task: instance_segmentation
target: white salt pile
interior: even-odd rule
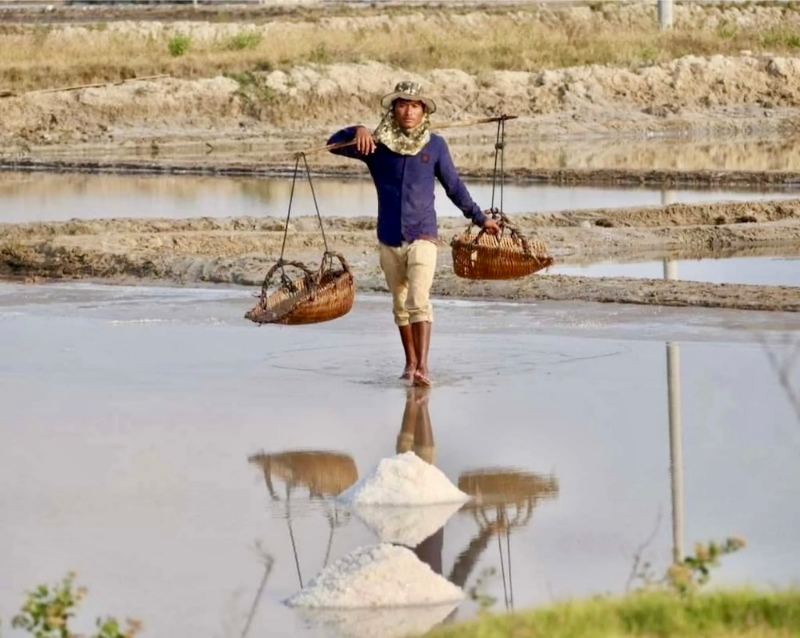
[[[355,550],[327,566],[303,589],[288,599],[285,604],[293,607],[336,608],[392,607],[427,605],[440,605],[462,601],[464,597],[463,591],[435,572],[409,549],[397,545],[381,544],[362,547]]]
[[[433,605],[393,608],[341,609],[297,608],[298,615],[306,623],[327,629],[326,635],[332,634],[344,638],[404,638],[424,635],[441,623],[458,607],[458,603],[450,603],[443,605]]]
[[[423,505],[462,502],[469,500],[469,496],[454,486],[444,473],[434,466],[424,461],[413,452],[408,452],[383,459],[368,473],[338,496],[337,500],[346,504],[377,505]]]
[[[411,547],[415,547],[443,527],[455,512],[462,507],[462,502],[437,505],[427,505],[422,507],[404,506],[383,507],[374,505],[353,505],[353,510],[369,530],[377,536],[382,543],[397,543]]]

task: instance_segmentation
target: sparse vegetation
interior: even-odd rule
[[[469,637],[492,638],[530,638],[537,637],[558,638],[627,638],[631,637],[654,638],[789,638],[800,633],[800,591],[765,593],[743,590],[709,593],[685,601],[667,592],[651,592],[632,595],[617,599],[601,598],[559,604],[552,607],[507,615],[485,615],[475,621],[445,626],[426,634],[431,638]]]
[[[241,100],[246,114],[257,119],[262,119],[265,111],[272,103],[276,96],[275,91],[265,83],[265,74],[256,72],[246,71],[239,73],[230,73],[225,75],[239,82],[239,87],[235,93]]]
[[[708,638],[782,638],[796,635],[800,630],[800,590],[781,592],[759,592],[751,590],[722,591],[706,594],[699,591],[710,579],[711,569],[719,566],[719,558],[744,548],[744,540],[734,537],[719,543],[696,544],[694,553],[675,565],[671,565],[660,578],[656,578],[649,563],[644,563],[637,575],[640,586],[625,597],[598,596],[588,600],[565,602],[551,607],[506,615],[490,615],[484,612],[494,599],[481,591],[485,588],[484,578],[479,579],[470,594],[470,598],[479,602],[482,612],[477,620],[441,627],[428,634],[432,638],[466,637],[495,638],[510,636],[521,638],[544,636],[551,638],[630,638],[634,637],[685,638],[703,637]]]
[[[245,50],[254,49],[262,42],[262,36],[260,32],[254,31],[242,31],[232,37],[228,43],[228,48],[232,50]]]
[[[185,55],[189,50],[191,43],[191,38],[187,35],[180,34],[171,37],[168,43],[168,52],[174,57]]]
[[[71,571],[60,583],[53,585],[41,584],[35,590],[26,593],[25,601],[20,612],[12,620],[12,627],[22,629],[36,638],[78,638],[69,625],[71,619],[75,617],[78,606],[89,592],[85,587],[74,587],[75,574]],[[96,619],[97,631],[90,638],[133,638],[141,628],[141,622],[128,618],[125,632],[121,628],[121,624],[114,616]]]
[[[763,9],[772,13],[750,24],[740,24],[741,7],[729,7],[724,14],[710,14],[710,9],[695,15],[692,21],[678,20],[673,31],[658,32],[653,8],[627,9],[617,4],[597,2],[590,9],[590,14],[520,8],[513,14],[489,11],[476,13],[467,20],[460,11],[429,10],[423,19],[403,11],[381,8],[352,15],[343,9],[339,23],[313,17],[299,23],[282,23],[279,29],[263,30],[269,27],[248,26],[231,35],[200,37],[193,32],[178,34],[133,26],[123,30],[87,28],[86,32],[62,37],[59,28],[21,25],[0,29],[0,87],[9,90],[26,90],[79,82],[115,81],[124,76],[164,73],[190,78],[253,70],[257,63],[275,68],[308,63],[324,64],[373,60],[415,71],[437,68],[457,68],[474,73],[489,70],[513,70],[532,71],[586,64],[615,64],[630,65],[662,62],[688,54],[706,55],[717,54],[737,55],[742,51],[794,54],[800,46],[800,6]],[[367,21],[381,15],[390,16],[388,20]],[[201,26],[206,32],[217,28],[214,24]]]

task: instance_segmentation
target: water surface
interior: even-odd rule
[[[286,216],[292,199],[292,215],[314,215],[316,210],[311,189],[306,179],[298,179],[292,196],[292,178],[242,178],[226,177],[54,174],[0,172],[0,222],[62,221],[71,219],[126,218],[170,218],[244,216]],[[503,210],[509,213],[545,212],[613,207],[652,206],[678,202],[743,201],[797,198],[796,190],[773,191],[710,189],[680,189],[665,191],[656,188],[580,187],[537,184],[505,185],[503,193]],[[378,209],[374,185],[367,179],[313,179],[313,185],[320,213],[325,216],[375,216]],[[492,205],[492,183],[467,181],[468,188],[479,205],[485,209]],[[435,191],[438,215],[443,217],[462,216],[461,211],[448,199],[438,182]],[[494,205],[500,206],[500,192],[495,188]]]
[[[800,260],[796,257],[744,257],[740,258],[721,258],[687,259],[671,260],[675,279],[720,284],[738,284],[800,286]],[[665,260],[660,260],[639,262],[602,262],[585,265],[556,264],[549,269],[549,273],[593,277],[629,277],[658,279],[665,278]]]
[[[375,626],[374,637],[403,620],[423,620],[417,611],[391,610],[373,614],[301,614],[280,604],[329,562],[378,538],[363,519],[334,505],[326,494],[310,499],[307,479],[299,477],[287,498],[285,481],[275,474],[272,495],[256,456],[313,450],[351,460],[359,476],[396,449],[397,437],[408,418],[406,390],[395,378],[401,367],[399,345],[386,297],[360,296],[352,313],[332,323],[301,327],[257,327],[241,318],[254,301],[248,290],[78,285],[18,286],[0,284],[0,390],[4,409],[0,430],[0,618],[9,619],[29,586],[56,580],[71,568],[89,588],[82,631],[102,612],[141,618],[152,636],[240,635],[250,621],[250,636],[332,636]],[[794,313],[722,312],[574,303],[540,304],[437,302],[432,352],[435,386],[415,418],[430,423],[436,464],[453,482],[500,471],[518,486],[497,489],[511,527],[510,536],[497,532],[498,508],[465,508],[448,518],[427,557],[469,588],[491,566],[498,572],[486,582],[498,610],[516,608],[626,588],[635,549],[656,531],[644,553],[658,571],[667,566],[672,552],[667,360],[668,347],[678,352],[678,410],[682,420],[686,545],[737,534],[749,541],[744,552],[727,558],[711,580],[717,584],[789,585],[800,578],[800,469],[800,421],[770,365],[762,338],[778,357],[800,338],[800,319]],[[464,619],[477,611],[468,601],[430,621]],[[538,487],[519,487],[519,472],[538,478]],[[793,388],[800,383],[797,367],[788,374]],[[522,494],[516,507],[508,494]]]

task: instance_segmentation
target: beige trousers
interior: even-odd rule
[[[437,259],[437,244],[428,240],[417,240],[411,243],[404,242],[400,247],[392,247],[381,243],[379,247],[380,253],[380,265],[384,273],[387,285],[393,297],[393,314],[396,325],[401,326],[423,321],[433,322],[433,313],[430,298],[430,290],[432,286]]]

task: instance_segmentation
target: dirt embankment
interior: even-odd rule
[[[0,275],[26,278],[77,277],[123,281],[131,279],[259,285],[267,269],[279,257],[283,234],[282,220],[246,217],[227,219],[148,220],[124,219],[0,225]],[[606,259],[649,259],[767,253],[794,254],[800,253],[800,199],[780,202],[707,204],[572,212],[514,216],[524,233],[544,241],[559,264],[582,263]],[[540,273],[522,280],[502,282],[471,282],[454,277],[447,241],[466,226],[462,220],[447,218],[440,222],[442,242],[435,291],[438,295],[524,299],[563,299],[781,310],[800,310],[800,288],[703,284],[691,282],[610,278],[588,278]],[[360,290],[385,291],[385,286],[376,258],[375,220],[371,218],[327,218],[326,235],[331,249],[343,253],[353,268]],[[315,218],[293,219],[287,236],[286,257],[312,264],[318,261],[323,245]]]
[[[512,139],[676,132],[720,134],[800,131],[800,117],[795,109],[800,102],[800,59],[771,56],[688,56],[675,61],[627,69],[592,66],[540,72],[498,71],[475,75],[455,69],[410,73],[378,63],[317,65],[264,73],[260,79],[261,103],[256,107],[236,80],[220,77],[199,80],[159,79],[69,92],[29,94],[0,100],[0,137],[8,154],[19,153],[32,144],[41,144],[181,138],[215,138],[230,135],[275,136],[296,143],[318,144],[338,127],[359,122],[369,126],[377,124],[376,105],[380,96],[401,77],[419,80],[443,98],[438,116],[442,121],[508,113],[521,116],[508,128]]]
[[[245,81],[219,75],[200,79],[165,78],[61,92],[36,92],[0,99],[0,144],[6,156],[31,153],[41,146],[99,143],[115,146],[131,141],[267,137],[315,146],[337,127],[355,122],[376,125],[378,98],[403,77],[420,81],[439,98],[438,118],[447,121],[504,113],[520,115],[508,132],[520,142],[608,135],[650,135],[676,132],[720,135],[800,132],[800,60],[790,55],[742,51],[734,55],[686,55],[670,61],[615,65],[596,64],[536,71],[484,70],[474,73],[451,67],[414,72],[379,62],[302,64],[249,74]],[[161,42],[173,34],[185,34],[198,42],[225,41],[246,28],[266,39],[279,32],[296,31],[296,38],[313,38],[320,32],[371,32],[383,30],[394,34],[434,22],[441,34],[456,28],[479,32],[510,16],[480,10],[463,13],[418,11],[395,16],[388,14],[330,16],[311,21],[267,22],[263,24],[196,22],[112,22],[99,29],[82,26],[52,27],[46,40],[75,47],[82,42],[108,41],[109,51],[120,38]],[[596,25],[638,28],[653,22],[653,6],[640,4],[603,7],[602,12],[583,7],[559,11],[525,9],[511,13],[515,21],[543,28],[552,22],[569,37],[581,38]],[[800,12],[771,7],[717,9],[678,4],[675,8],[676,27],[696,25],[714,34],[720,29],[800,29]],[[448,131],[448,138],[481,137],[474,129],[466,132]]]

